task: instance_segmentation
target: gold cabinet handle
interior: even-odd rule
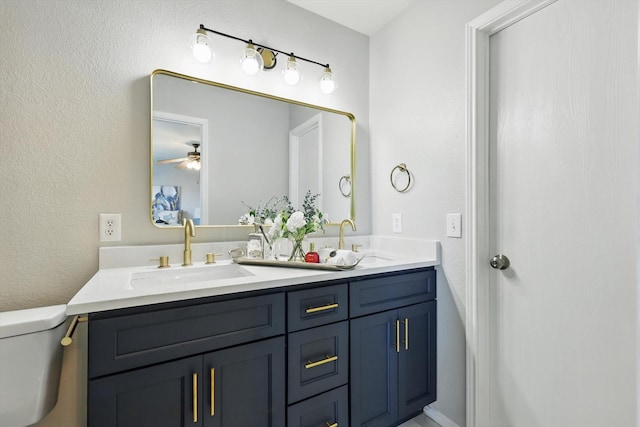
[[[400,321],[398,320],[396,320],[396,350],[398,354],[400,351]]]
[[[409,348],[409,319],[407,318],[404,319],[405,327],[405,343],[404,341],[405,346],[405,350],[408,350]]]
[[[306,309],[306,313],[309,314],[332,309],[338,308],[338,303],[332,303],[334,304],[330,304],[323,306],[315,307],[311,307]]]
[[[307,365],[306,363],[304,368],[308,369],[326,364],[338,360],[338,356],[337,355],[335,356],[326,356],[326,358],[315,362],[308,361]]]
[[[193,398],[193,422],[196,423],[198,422],[198,402],[197,404],[198,398],[198,388],[197,381],[198,383],[197,373],[193,373],[192,376]]]
[[[215,415],[215,368],[211,368],[210,371],[211,382],[210,386],[211,390],[211,404],[210,415],[213,416]]]
[[[332,424],[328,423],[330,422],[325,422],[326,426],[329,427],[338,427],[338,423],[337,422]]]

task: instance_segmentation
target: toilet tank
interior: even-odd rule
[[[46,416],[57,403],[61,371],[63,349],[60,342],[65,333],[66,305],[53,306],[6,312],[0,312],[0,426],[5,427],[24,427],[37,422]]]

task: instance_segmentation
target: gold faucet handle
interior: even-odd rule
[[[205,264],[212,264],[216,263],[215,258],[216,256],[220,256],[223,254],[207,253],[206,254],[206,260]]]
[[[352,252],[359,252],[359,248],[363,246],[362,244],[357,244],[353,243],[351,247],[352,247]]]
[[[149,260],[152,261],[159,261],[158,269],[159,268],[166,268],[170,267],[169,261],[169,257],[167,256],[161,256],[158,258],[154,258]]]

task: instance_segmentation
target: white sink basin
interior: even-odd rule
[[[359,263],[359,265],[364,266],[371,266],[377,264],[383,263],[387,263],[394,260],[391,258],[374,254],[368,254],[363,257],[363,258]]]
[[[253,274],[239,265],[235,264],[227,264],[223,265],[210,265],[198,267],[186,267],[170,268],[154,271],[132,273],[129,286],[133,289],[148,289],[164,287],[170,287],[199,282],[211,282],[248,276],[253,276]]]

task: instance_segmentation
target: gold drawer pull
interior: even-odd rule
[[[213,416],[215,415],[215,368],[211,368],[210,371],[211,385],[210,383],[211,393],[211,406],[210,415]]]
[[[409,348],[409,319],[407,318],[404,319],[405,327],[405,343],[404,341],[405,346],[405,350],[408,350]]]
[[[332,303],[334,304],[329,304],[324,306],[307,308],[305,313],[309,314],[327,310],[332,310],[330,309],[338,308],[338,303]]]
[[[400,321],[398,320],[396,320],[396,350],[398,354],[400,351]]]
[[[326,358],[319,361],[314,362],[308,361],[308,362],[305,366],[306,369],[308,369],[329,363],[338,360],[338,356],[337,355],[335,356],[326,356]]]
[[[325,422],[326,426],[329,427],[338,427],[338,423],[337,422],[332,424],[328,423],[330,422]]]
[[[192,376],[193,398],[193,422],[196,423],[198,422],[198,402],[197,404],[198,398],[198,386],[197,373],[193,373]]]

